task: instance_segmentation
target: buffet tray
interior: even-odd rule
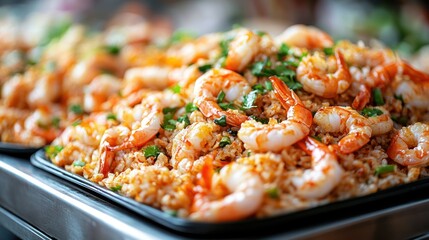
[[[41,149],[41,147],[32,147],[20,144],[19,144],[0,142],[0,153],[7,154],[17,155],[22,156],[29,156],[33,154],[37,151]]]
[[[53,164],[46,159],[44,150],[38,150],[31,158],[31,162],[34,166],[53,174],[67,181],[82,187],[92,193],[117,205],[132,211],[141,217],[151,220],[165,227],[178,232],[198,235],[202,234],[215,236],[224,234],[240,236],[242,234],[248,235],[270,233],[305,227],[310,227],[325,222],[330,222],[342,219],[370,213],[381,209],[411,202],[421,198],[421,194],[429,190],[429,178],[421,179],[417,181],[397,186],[368,195],[335,202],[307,209],[262,219],[254,218],[233,222],[215,223],[197,222],[185,219],[174,217],[158,209],[143,204],[105,188],[78,175],[69,172]]]

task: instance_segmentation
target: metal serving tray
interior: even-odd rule
[[[10,143],[0,142],[0,153],[8,154],[25,156],[29,156],[33,154],[37,151],[41,149],[41,147],[30,147],[25,145]]]
[[[151,220],[163,226],[175,231],[191,234],[208,234],[212,236],[226,234],[239,236],[244,233],[261,235],[260,234],[291,230],[297,227],[310,226],[314,224],[318,224],[356,216],[373,212],[380,209],[407,203],[420,199],[425,190],[429,190],[429,178],[422,179],[414,182],[397,186],[369,195],[336,202],[299,211],[261,219],[253,218],[234,222],[214,223],[197,222],[185,219],[177,218],[152,207],[143,204],[114,192],[88,180],[80,176],[69,172],[56,166],[46,159],[44,150],[38,150],[31,158],[31,163],[35,166],[79,186],[80,186],[94,194],[125,208],[132,211],[138,215]]]

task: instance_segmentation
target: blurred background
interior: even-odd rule
[[[53,14],[57,17],[72,16],[73,20],[87,24],[94,28],[99,28],[122,7],[132,9],[148,18],[154,18],[161,19],[171,25],[172,29],[183,29],[198,35],[210,32],[228,30],[235,24],[264,31],[276,35],[292,24],[298,23],[314,25],[319,27],[326,31],[336,39],[345,38],[354,41],[361,40],[368,43],[372,39],[378,39],[386,45],[399,51],[401,55],[408,56],[414,53],[429,43],[429,1],[397,1],[377,0],[355,1],[345,0],[341,1],[327,0],[237,0],[233,1],[227,0],[150,0],[130,1],[108,0],[43,0],[35,1],[13,0],[1,1],[0,18],[14,14],[23,22],[29,17],[29,13]]]

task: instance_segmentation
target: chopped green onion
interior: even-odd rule
[[[267,34],[267,33],[263,31],[258,30],[254,32],[256,33],[256,34],[261,37]]]
[[[60,118],[58,117],[53,117],[51,121],[53,127],[58,128],[60,128]]]
[[[375,170],[375,175],[378,176],[385,173],[393,172],[395,169],[395,165],[380,165],[382,166],[378,166]]]
[[[274,188],[267,189],[266,192],[270,198],[274,199],[278,199],[280,196],[279,191],[277,187],[272,187]]]
[[[334,50],[331,46],[330,48],[324,48],[323,51],[327,56],[333,55],[334,54]]]
[[[402,95],[398,95],[394,94],[394,98],[401,101],[402,104],[404,104],[404,100]]]
[[[269,120],[270,119],[264,118],[260,118],[252,115],[252,116],[249,117],[253,119],[256,121],[264,124],[268,124]]]
[[[174,93],[179,94],[181,91],[181,87],[179,85],[175,85],[171,87],[170,86],[170,90]]]
[[[78,167],[83,167],[87,164],[83,161],[79,160],[75,160],[72,165]]]
[[[322,142],[322,138],[319,136],[311,136],[312,138],[320,142]]]
[[[223,136],[219,144],[219,146],[223,148],[224,147],[227,145],[231,144],[231,141],[229,137],[227,136]]]
[[[227,116],[223,115],[219,118],[214,120],[214,123],[218,125],[223,127],[227,126],[226,117]]]
[[[186,114],[187,113],[192,113],[194,111],[198,110],[198,107],[192,103],[188,103],[185,107]]]
[[[299,66],[299,62],[290,60],[289,60],[282,62],[283,65],[288,66],[297,67]]]
[[[248,94],[244,96],[242,106],[243,109],[247,110],[255,107],[254,104],[254,103],[256,100],[258,93],[259,92],[255,90],[253,91],[252,91]]]
[[[117,186],[109,188],[114,192],[117,192],[121,190],[122,189],[122,185],[119,185]]]
[[[266,81],[265,84],[265,88],[268,92],[269,91],[273,90],[273,87],[271,82],[270,81]]]
[[[220,91],[217,97],[217,102],[220,103],[224,100],[225,96],[225,93],[222,91]]]
[[[166,210],[165,213],[173,217],[177,217],[178,215],[178,211],[176,210]]]
[[[108,53],[112,55],[117,55],[119,54],[121,50],[120,46],[116,45],[107,45],[102,48]]]
[[[384,105],[384,102],[381,90],[378,88],[374,88],[372,91],[374,103],[377,107],[378,106]]]
[[[177,121],[183,123],[181,122],[185,123],[185,127],[189,125],[190,125],[190,121],[187,115],[186,114],[184,115],[180,117],[179,117]]]
[[[153,146],[149,146],[144,149],[144,155],[146,158],[153,157],[157,157],[161,152],[157,145],[151,145]]]
[[[46,146],[45,149],[46,155],[51,159],[53,158],[60,152],[64,149],[64,147],[57,145],[48,145],[50,146]]]
[[[172,35],[169,41],[170,44],[175,44],[180,43],[182,42],[191,40],[195,38],[195,34],[193,33],[182,30],[176,30]]]
[[[289,46],[284,43],[282,43],[279,49],[279,51],[277,55],[278,59],[280,60],[284,58],[284,57],[288,55],[290,49]]]
[[[365,108],[361,111],[361,115],[365,116],[366,117],[374,117],[379,116],[383,114],[383,111],[380,110],[376,108]]]
[[[265,90],[264,86],[260,84],[257,84],[253,86],[252,85],[252,89],[258,91],[260,93],[264,93],[265,91]]]
[[[237,109],[237,107],[232,103],[219,103],[218,105],[220,106],[222,110],[233,109]]]
[[[407,125],[408,121],[408,118],[406,116],[402,116],[392,115],[391,118],[393,121],[399,124],[404,126]]]
[[[161,126],[164,130],[169,131],[174,131],[176,128],[176,121],[172,119],[169,120]]]
[[[168,107],[164,108],[163,109],[163,114],[169,114],[173,113],[174,114],[177,110],[179,108],[173,107],[174,108]]]
[[[288,79],[289,78],[282,77],[278,77],[292,90],[298,90],[303,88],[301,87],[303,87],[301,83],[297,81]]]
[[[56,21],[53,26],[51,26],[49,27],[47,32],[46,33],[42,38],[41,42],[39,43],[42,45],[46,45],[52,41],[60,38],[66,33],[72,24],[71,21],[66,20],[62,20],[60,21]]]
[[[77,126],[81,124],[81,120],[77,120],[73,122],[72,125],[73,126],[75,126],[73,127]]]
[[[72,112],[77,115],[82,115],[84,112],[83,107],[82,109],[81,105],[77,104],[74,104],[70,106],[69,109]]]
[[[198,67],[198,70],[202,73],[204,73],[211,69],[213,67],[212,64],[204,64],[206,65],[202,65]]]
[[[116,115],[113,113],[109,113],[106,117],[107,120],[112,120],[116,121],[117,119]]]
[[[227,38],[223,39],[220,43],[221,53],[220,57],[225,57],[225,59],[228,55],[229,49],[229,43],[234,39],[232,38]]]

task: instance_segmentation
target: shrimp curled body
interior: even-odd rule
[[[429,125],[422,123],[416,123],[412,125],[401,129],[400,129],[393,139],[388,149],[387,153],[390,158],[396,162],[402,165],[407,166],[421,166],[423,167],[429,165]]]
[[[263,151],[279,151],[286,147],[290,146],[308,135],[312,120],[311,112],[307,109],[304,106],[296,94],[291,90],[285,87],[284,83],[276,77],[271,77],[269,78],[272,83],[277,97],[284,108],[287,109],[287,119],[280,123],[271,120],[268,124],[263,124],[253,120],[249,120],[243,123],[240,130],[238,132],[238,137],[245,143],[245,147],[252,150]]]

